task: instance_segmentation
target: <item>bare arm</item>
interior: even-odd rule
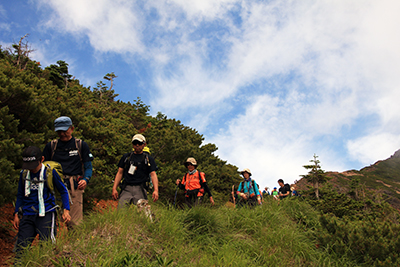
[[[118,198],[118,193],[117,189],[121,181],[123,176],[123,172],[124,170],[123,168],[119,168],[114,180],[114,183],[112,191],[112,196],[114,200],[117,200]],[[157,183],[157,187],[158,189],[158,185]]]
[[[158,200],[159,196],[158,185],[158,179],[157,175],[155,171],[154,171],[150,173],[150,176],[153,184],[154,190],[152,196],[154,202]]]

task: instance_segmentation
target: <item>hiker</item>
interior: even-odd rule
[[[55,161],[61,164],[63,171],[63,180],[67,187],[70,196],[71,220],[67,225],[69,229],[79,225],[83,218],[83,193],[92,176],[92,166],[93,156],[90,151],[88,144],[85,142],[72,136],[74,129],[72,121],[69,117],[64,116],[57,118],[54,122],[55,130],[60,138],[47,143],[43,151],[43,155],[46,161]]]
[[[238,200],[238,205],[241,207],[246,205],[250,206],[254,206],[258,203],[260,206],[261,204],[261,199],[260,192],[256,183],[252,178],[251,180],[251,174],[252,176],[250,169],[247,168],[240,172],[242,175],[244,179],[244,181],[240,183],[239,188],[238,186],[237,194],[240,198],[239,202]]]
[[[299,196],[298,193],[298,192],[295,188],[294,186],[291,187],[292,195],[293,196]]]
[[[262,193],[263,193],[264,196],[270,195],[269,189],[270,188],[266,187],[265,188]]]
[[[182,180],[178,179],[177,178],[176,183],[180,189],[185,189],[185,202],[189,208],[190,207],[195,206],[201,204],[202,199],[205,193],[207,193],[209,197],[211,204],[214,205],[214,201],[211,193],[206,181],[205,177],[205,173],[197,170],[197,162],[193,157],[189,157],[184,164],[187,169],[188,169],[188,173],[184,175]]]
[[[60,177],[55,169],[49,169],[49,165],[43,164],[44,158],[40,149],[35,146],[30,146],[25,149],[22,154],[23,159],[22,170],[20,173],[14,217],[13,226],[18,232],[17,237],[16,248],[17,258],[22,250],[30,245],[38,233],[40,240],[46,240],[50,239],[55,243],[56,229],[56,211],[57,207],[54,194],[54,187],[60,194],[64,209],[62,217],[65,223],[69,222],[71,218],[69,212],[70,208],[69,203],[68,192]]]
[[[115,177],[112,192],[112,196],[115,200],[119,200],[118,207],[119,209],[129,204],[137,205],[138,201],[142,199],[147,200],[147,192],[149,189],[148,185],[151,179],[153,186],[152,198],[154,202],[158,200],[159,196],[158,187],[158,180],[156,172],[157,168],[156,164],[152,156],[150,156],[148,152],[143,151],[146,145],[146,138],[141,134],[137,134],[133,136],[132,141],[133,151],[127,153],[122,156],[118,164],[118,171]],[[119,195],[117,189],[119,185],[121,187],[121,191]]]
[[[277,190],[277,186],[276,188],[275,186],[271,193],[271,195],[272,195],[274,199],[279,200],[278,192],[279,193]]]
[[[291,194],[290,185],[288,184],[284,184],[284,182],[281,178],[280,180],[279,178],[278,183],[280,186],[279,190],[279,194],[278,194],[280,198],[280,199],[284,199],[285,198]]]

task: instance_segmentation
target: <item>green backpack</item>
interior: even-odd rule
[[[61,164],[57,162],[53,161],[46,161],[41,164],[44,164],[46,168],[47,167],[46,173],[46,177],[45,181],[47,186],[52,194],[54,195],[55,193],[53,181],[53,169],[55,169],[61,179],[63,176],[63,172]],[[22,176],[25,181],[27,180],[26,178],[27,170],[24,170]],[[43,181],[41,181],[30,181],[33,183],[39,183]]]

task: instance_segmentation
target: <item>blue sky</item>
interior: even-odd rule
[[[113,72],[118,76],[113,87],[121,100],[133,102],[139,96],[145,104],[150,105],[152,116],[160,112],[198,130],[205,138],[205,142],[217,144],[217,156],[242,169],[250,168],[256,181],[262,186],[275,187],[280,177],[291,184],[307,171],[301,166],[308,164],[315,152],[326,171],[342,171],[361,168],[387,158],[400,148],[400,74],[400,25],[400,2],[395,0],[355,1],[350,0],[324,1],[269,1],[201,0],[197,1],[179,0],[130,1],[126,0],[39,0],[35,1],[1,1],[0,6],[0,43],[4,49],[29,32],[28,42],[35,51],[30,55],[44,67],[64,59],[69,65],[69,72],[85,86],[95,87],[105,74]]]

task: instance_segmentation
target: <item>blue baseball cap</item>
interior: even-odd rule
[[[58,131],[66,131],[68,130],[71,125],[72,127],[72,121],[69,117],[65,116],[62,116],[58,118],[54,121],[54,124],[56,133]]]

